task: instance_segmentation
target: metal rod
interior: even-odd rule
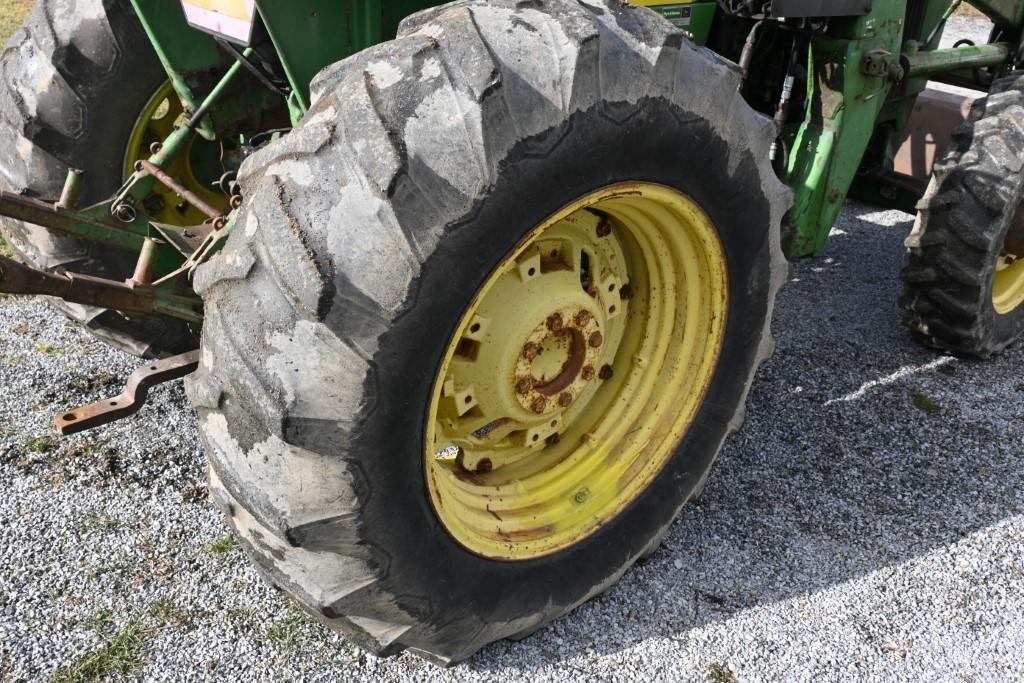
[[[241,62],[236,61],[228,70],[191,116],[185,126],[175,129],[162,144],[160,150],[149,158],[149,162],[162,169],[166,168],[178,158],[184,151],[199,125],[244,67]],[[248,59],[254,52],[252,48],[246,48],[242,55]]]
[[[1008,62],[1011,52],[1011,46],[1006,43],[996,43],[991,45],[969,46],[908,54],[903,55],[904,65],[908,77],[930,76],[935,74],[1002,65]]]
[[[132,278],[135,283],[142,285],[148,285],[152,283],[161,244],[161,242],[150,237],[146,237]]]
[[[964,0],[954,0],[933,29],[924,44],[926,46],[932,45],[951,17],[962,4]]]
[[[144,236],[130,229],[109,224],[85,214],[56,207],[48,203],[0,190],[0,216],[5,216],[60,232],[96,242],[100,242],[119,249],[135,251],[141,247]]]
[[[82,179],[85,171],[74,169],[69,169],[61,195],[56,205],[57,209],[72,210],[76,207],[82,192],[83,186]]]
[[[194,193],[186,188],[150,161],[142,160],[137,163],[137,169],[151,175],[177,194],[181,198],[212,219],[222,218],[223,214],[204,201]]]

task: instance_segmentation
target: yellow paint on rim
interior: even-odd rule
[[[135,163],[151,156],[150,146],[154,143],[164,141],[173,131],[175,126],[183,123],[186,117],[180,100],[174,91],[172,83],[168,80],[151,98],[138,118],[129,138],[124,158],[123,177],[126,182],[135,171]],[[157,183],[148,200],[147,212],[156,222],[180,226],[197,225],[207,221],[207,216],[193,207],[187,205],[169,188]],[[226,210],[228,203],[224,194],[201,182],[195,175],[192,160],[197,144],[204,144],[193,140],[183,155],[166,169],[169,174],[213,207]],[[150,212],[148,208],[156,206],[158,210]]]
[[[696,417],[717,366],[725,334],[729,285],[725,254],[712,221],[695,201],[674,189],[651,183],[627,183],[607,187],[575,200],[531,232],[498,267],[476,295],[455,332],[435,381],[427,420],[424,458],[429,494],[436,513],[448,532],[469,551],[496,560],[525,560],[551,554],[578,543],[617,515],[644,492],[674,453]]]
[[[996,312],[1005,316],[1024,304],[1024,261],[1014,256],[1004,255],[999,258],[993,283],[993,304]]]

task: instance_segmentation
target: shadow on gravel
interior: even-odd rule
[[[775,356],[763,367],[750,397],[746,427],[728,442],[702,500],[687,509],[652,559],[628,573],[612,591],[519,644],[499,643],[480,654],[469,666],[480,671],[530,670],[575,656],[613,654],[654,637],[685,638],[691,630],[727,619],[740,610],[804,596],[913,559],[1024,511],[1024,477],[1020,445],[1024,439],[1024,353],[1019,346],[991,363],[950,359],[916,345],[902,328],[897,303],[904,239],[912,224],[908,216],[852,204],[846,209],[824,259],[797,262],[781,295],[774,325],[778,346]]]

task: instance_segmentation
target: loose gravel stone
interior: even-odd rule
[[[912,217],[850,204],[838,223],[825,258],[798,262],[780,297],[775,325],[778,352],[761,370],[750,399],[746,427],[729,442],[701,500],[687,508],[658,551],[603,596],[521,642],[495,644],[454,670],[440,670],[408,654],[385,661],[368,655],[298,612],[285,597],[260,581],[205,498],[203,455],[180,383],[158,388],[138,416],[82,435],[60,438],[51,430],[52,413],[117,392],[138,361],[106,348],[35,300],[0,300],[0,476],[6,487],[0,498],[0,680],[45,681],[100,651],[103,665],[125,664],[125,677],[156,681],[663,680],[1018,680],[1024,679],[1024,481],[1020,445],[1024,439],[1024,351],[1018,347],[989,363],[956,360],[916,346],[900,325],[897,300],[903,241]],[[103,645],[126,633],[139,636],[117,661]]]

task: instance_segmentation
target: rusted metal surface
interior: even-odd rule
[[[186,188],[173,178],[148,160],[140,160],[137,165],[138,171],[147,173],[173,191],[184,200],[210,218],[214,220],[225,218],[222,213],[210,205],[193,192]]]
[[[40,271],[7,258],[0,256],[0,292],[14,294],[42,295],[58,297],[70,302],[137,313],[145,313],[154,310],[155,296],[152,291],[137,288],[128,284],[74,273],[52,273]]]
[[[69,169],[60,198],[56,204],[56,208],[60,209],[69,210],[75,209],[82,192],[82,189],[84,172],[76,169]]]
[[[935,163],[945,152],[948,147],[952,132],[968,118],[975,98],[929,89],[919,96],[909,123],[894,142],[897,150],[894,161],[894,169],[897,173],[915,178],[921,182],[928,182]]]
[[[160,242],[152,238],[146,238],[139,256],[134,273],[132,277],[132,281],[138,284],[147,285],[152,283],[158,257],[159,253]]]
[[[130,376],[123,392],[117,396],[95,402],[85,406],[57,414],[54,420],[57,430],[64,435],[72,434],[94,428],[129,416],[137,412],[145,403],[149,390],[156,385],[178,379],[192,373],[197,369],[200,355],[198,349],[181,355],[150,363],[138,369]]]

